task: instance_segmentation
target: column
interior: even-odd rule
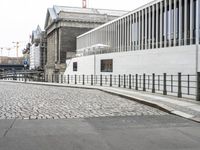
[[[193,22],[193,18],[194,16],[193,11],[194,13],[193,6],[193,0],[190,0],[190,44],[193,44],[193,25],[194,27]],[[195,19],[195,18],[194,17],[194,19]]]
[[[164,47],[167,47],[167,27],[168,29],[167,20],[167,0],[165,0],[164,3],[164,10],[165,8],[164,13]]]
[[[155,41],[154,39],[155,35],[155,30],[154,32],[155,26],[155,10],[154,6],[156,5],[153,5],[152,8],[152,49],[154,49]]]
[[[143,51],[144,47],[144,10],[142,10],[141,25],[142,23],[141,27],[142,29],[141,36],[141,48]]]
[[[145,11],[145,49],[147,49],[147,41],[148,39],[147,34],[148,28],[147,24],[148,24],[147,20],[148,14],[147,16],[148,12],[148,8],[146,8]]]
[[[163,1],[161,1],[160,4],[160,48],[163,47],[163,37],[162,39],[163,35],[163,19],[164,21],[163,16]]]
[[[118,29],[119,23],[119,19],[116,23],[116,27],[117,39],[116,37],[117,42],[116,47],[118,53],[119,50],[119,27]]]
[[[113,47],[115,53],[116,51],[116,22],[114,22],[113,25]]]
[[[182,0],[179,0],[179,46],[183,45],[182,44]]]
[[[158,34],[159,36],[158,29],[158,22],[159,24],[158,20],[159,16],[158,18],[159,14],[159,12],[158,7],[159,3],[157,3],[156,6],[156,48],[158,48]]]
[[[139,34],[137,35],[139,36],[138,39],[139,43],[138,41],[138,49],[141,50],[141,11],[139,11],[138,16],[138,22],[139,20],[138,24],[139,22],[138,30]]]
[[[127,51],[130,51],[130,16],[131,15],[127,16]]]
[[[105,29],[106,37],[106,45],[109,45],[108,40],[109,36],[108,38],[108,25],[105,26],[106,31]]]
[[[169,12],[168,21],[169,25],[168,23],[169,31],[168,29],[169,40],[168,38],[169,42],[169,47],[171,47],[171,37],[172,31],[171,26],[172,14],[171,16],[172,12],[171,10],[172,6],[172,2],[173,1],[169,0]]]
[[[139,48],[139,15],[138,14],[140,13],[136,13],[136,30],[135,28],[136,33],[136,37],[135,44],[136,42],[135,46],[135,50],[138,50]]]
[[[195,24],[196,28],[195,26],[196,34],[196,38],[195,42],[198,47],[199,43],[199,17],[196,17],[196,26]],[[199,16],[199,2],[200,4],[199,0],[197,0],[196,3],[196,16]],[[199,71],[198,68],[198,61],[197,63],[197,71]],[[197,53],[200,53],[198,51],[197,49]],[[198,58],[196,59],[198,60]],[[197,55],[197,57],[198,57],[198,56]]]
[[[149,26],[148,33],[149,31],[148,36],[149,36],[148,39],[148,49],[152,48],[151,47],[151,41],[152,35],[151,37],[152,32],[151,34],[151,27],[152,29],[151,24],[151,19],[152,21],[151,12],[151,5],[149,8],[149,16],[148,14],[149,18],[149,23],[148,28]]]
[[[125,41],[124,43],[125,39],[125,22],[123,17],[122,22],[122,51],[126,50],[125,49]]]
[[[133,15],[135,14],[131,14],[130,17],[130,50],[133,50],[132,44],[133,45],[132,41],[133,41],[135,33],[133,32],[134,30],[133,31],[134,27],[134,19]]]
[[[116,52],[118,52],[118,29],[117,24],[118,26],[118,21],[115,22],[115,26],[116,38],[116,42],[115,49],[116,47]]]
[[[176,40],[177,26],[177,19],[176,15],[177,17],[176,4],[177,0],[174,0],[174,28],[173,41],[173,46],[176,46]]]
[[[122,41],[121,43],[122,36],[121,31],[122,33],[121,27],[122,29],[122,19],[120,19],[119,22],[119,53],[121,51],[122,45],[121,47]]]
[[[184,0],[184,45],[187,45],[187,0]]]
[[[124,20],[124,51],[127,51],[127,17],[125,17]]]

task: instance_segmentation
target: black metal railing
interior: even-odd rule
[[[25,81],[25,79],[28,81],[50,81],[53,83],[62,83],[72,85],[84,85],[97,86],[112,87],[125,88],[134,90],[139,91],[145,91],[155,93],[159,93],[165,95],[169,95],[176,96],[180,98],[182,97],[195,99],[199,101],[200,101],[200,74],[199,71],[196,75],[188,74],[184,74],[178,73],[175,75],[171,75],[164,73],[159,75],[157,74],[137,74],[109,75],[67,75],[53,74],[49,75],[47,74],[42,77],[35,80],[33,80],[27,76],[23,75],[25,74],[20,74],[16,76],[17,80],[21,81]],[[11,76],[11,77],[7,76],[5,79],[13,80],[15,77]]]
[[[70,75],[62,76],[58,75],[57,77],[54,77],[54,79],[57,78],[57,80],[52,80],[52,82],[71,84],[78,85],[84,85],[112,87],[126,88],[141,91],[146,91],[154,93],[160,93],[164,95],[171,95],[179,97],[194,98],[200,97],[198,92],[200,87],[200,77],[199,73],[196,75],[186,75],[179,73],[176,75],[169,75],[165,73],[161,75],[151,74],[152,75],[146,74],[140,74],[130,75],[132,74],[126,75],[94,75]]]

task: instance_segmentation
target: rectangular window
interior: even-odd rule
[[[73,71],[77,71],[77,62],[73,62]]]
[[[105,60],[101,60],[101,72],[113,72],[113,60],[111,59],[107,59]]]

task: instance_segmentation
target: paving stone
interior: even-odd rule
[[[129,116],[152,115],[166,115],[166,113],[154,108],[132,101],[126,99],[118,96],[113,95],[96,90],[59,87],[45,86],[25,84],[21,84],[2,82],[0,85],[0,93],[1,97],[0,102],[0,119],[10,119],[14,118],[21,119],[48,119],[71,118],[85,118],[94,117],[117,116]]]

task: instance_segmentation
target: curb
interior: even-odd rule
[[[177,110],[174,109],[164,104],[156,102],[154,102],[144,99],[131,95],[120,93],[107,89],[100,87],[98,87],[94,86],[95,87],[80,85],[78,86],[74,85],[70,85],[54,83],[50,83],[46,82],[47,83],[33,82],[23,82],[8,80],[9,81],[4,81],[7,82],[17,83],[26,84],[31,84],[36,85],[60,87],[78,88],[85,89],[90,89],[102,91],[110,94],[119,96],[125,98],[129,100],[135,101],[142,104],[159,109],[160,110],[168,113],[171,114],[188,119],[198,123],[200,123],[200,118],[196,117],[193,115]]]

